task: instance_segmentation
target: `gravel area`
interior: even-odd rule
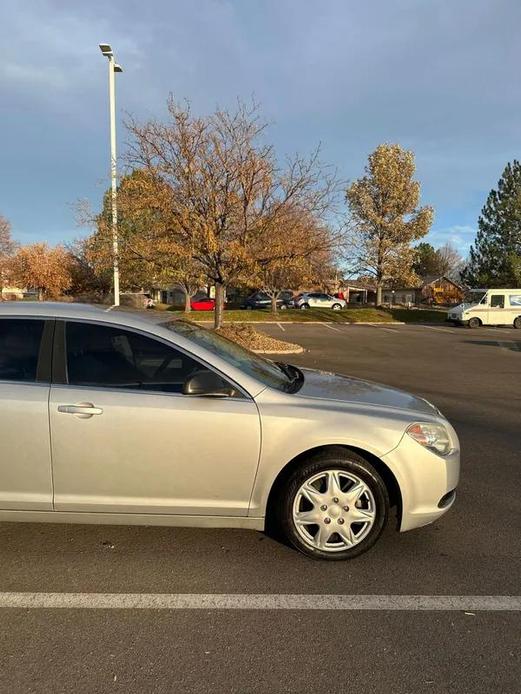
[[[300,345],[276,339],[254,329],[251,325],[245,324],[233,324],[225,325],[217,330],[218,334],[230,339],[255,352],[269,354],[298,353],[304,351]]]

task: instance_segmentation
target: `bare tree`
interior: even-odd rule
[[[171,97],[168,103],[169,120],[165,123],[152,120],[142,124],[130,119],[128,126],[134,140],[130,150],[129,162],[145,170],[150,178],[167,186],[168,194],[161,202],[167,209],[170,222],[162,233],[175,244],[183,246],[216,288],[215,327],[221,326],[225,287],[234,282],[246,281],[256,270],[252,248],[259,245],[259,239],[268,235],[288,206],[297,205],[308,213],[323,216],[331,207],[336,193],[334,177],[320,165],[317,152],[307,159],[296,155],[282,170],[277,164],[272,146],[263,141],[266,125],[260,118],[257,105],[239,102],[234,111],[220,109],[206,117],[195,117],[188,106],[180,106]]]
[[[465,261],[455,247],[449,242],[448,242],[435,251],[438,259],[440,274],[456,280],[459,279],[460,273],[464,266]]]

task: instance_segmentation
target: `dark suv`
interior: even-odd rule
[[[247,310],[266,308],[270,308],[272,302],[271,298],[267,293],[260,291],[254,293],[244,300],[241,306],[242,309],[249,309]],[[293,306],[293,293],[288,290],[282,291],[277,299],[277,308],[283,310]]]

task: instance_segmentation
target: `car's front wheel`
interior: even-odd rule
[[[480,327],[481,325],[481,321],[480,319],[476,317],[472,317],[468,322],[468,327],[472,329],[476,329]]]
[[[302,310],[306,310],[310,308],[309,305],[310,304],[305,303],[300,306],[301,311]]]
[[[337,311],[342,309],[342,308],[341,304],[337,303],[336,303],[332,305],[332,309]]]
[[[384,483],[374,468],[358,454],[347,451],[339,453],[329,453],[313,458],[293,472],[282,491],[278,506],[280,526],[289,542],[303,553],[314,558],[337,560],[353,558],[368,550],[378,539],[386,523],[389,512],[389,497]]]

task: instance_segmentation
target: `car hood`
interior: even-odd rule
[[[304,382],[297,395],[303,397],[331,400],[343,402],[394,408],[439,416],[439,411],[425,399],[391,387],[360,379],[328,372],[309,369],[301,369],[304,375]]]

